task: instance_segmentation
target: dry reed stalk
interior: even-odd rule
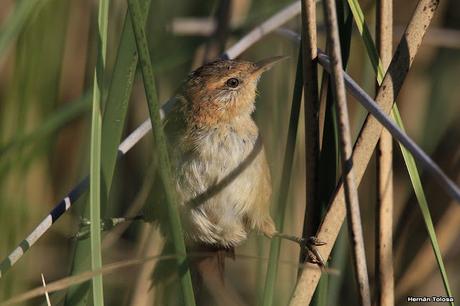
[[[393,104],[400,90],[424,36],[433,17],[440,0],[420,0],[416,8],[409,24],[398,46],[387,73],[378,92],[376,101],[381,108],[389,115]],[[339,183],[332,199],[330,205],[321,225],[317,235],[318,239],[326,243],[326,245],[318,247],[318,249],[323,258],[328,258],[345,217],[346,211],[345,207],[344,190],[342,183]],[[356,180],[356,184],[359,184],[379,139],[383,127],[378,123],[376,119],[368,115],[355,144],[353,154],[353,162]],[[310,302],[321,275],[321,268],[317,268],[303,271],[296,286],[300,286],[303,290],[296,290],[292,298],[290,305],[308,305]]]
[[[393,145],[392,137],[389,131],[383,130],[378,144],[377,157],[377,198],[378,206],[376,216],[376,276],[376,304],[382,306],[389,306],[394,305],[394,284],[392,230],[393,224],[393,174],[392,167]],[[392,0],[379,0],[377,8],[377,26],[376,33],[377,46],[384,72],[388,67],[391,61],[392,51],[393,7]]]
[[[344,186],[346,207],[348,216],[348,224],[350,239],[352,246],[354,269],[359,295],[359,304],[363,306],[371,306],[371,300],[363,234],[357,187],[355,180],[352,159],[352,144],[344,77],[342,67],[341,49],[335,0],[324,0],[324,8],[326,19],[327,37],[330,50],[333,91],[338,121],[341,157],[342,175]]]
[[[316,20],[316,0],[302,0],[302,40],[301,49],[302,47],[304,109],[305,125],[305,137],[306,179],[306,205],[303,229],[303,237],[308,237],[313,235],[316,230],[314,226],[315,222],[314,217],[318,214],[314,212],[319,209],[318,204],[318,193],[317,191],[319,155],[319,107],[318,88],[317,65],[317,43]]]

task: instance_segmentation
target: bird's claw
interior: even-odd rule
[[[307,260],[312,263],[317,264],[321,267],[325,267],[325,262],[318,250],[316,246],[322,246],[326,244],[326,243],[320,240],[316,237],[312,236],[313,237],[305,238],[301,238],[300,243],[301,246],[303,250],[306,250],[308,257],[307,255]]]
[[[316,237],[314,236],[312,236],[306,239],[306,244],[312,246],[322,246],[327,244],[327,243],[320,240]]]

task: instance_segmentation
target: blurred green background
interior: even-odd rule
[[[97,0],[0,0],[0,258],[5,257],[42,219],[63,196],[89,172],[90,96],[97,50]],[[453,180],[460,182],[460,1],[450,0],[442,2],[397,101],[409,135],[434,158]],[[221,13],[222,1],[154,0],[146,27],[160,101],[165,101],[172,96],[188,72],[219,54],[219,47],[230,46],[245,33],[291,2],[278,0],[230,0],[229,10]],[[395,145],[394,162],[395,214],[394,218],[395,264],[397,305],[404,305],[406,295],[443,295],[442,283],[431,252],[422,253],[427,235],[399,149]],[[274,32],[245,52],[240,58],[253,61],[276,55],[289,55],[290,59],[266,74],[260,82],[255,117],[262,134],[272,172],[274,191],[279,185],[295,74],[298,45]],[[0,281],[0,302],[41,284],[40,273],[50,282],[69,275],[73,261],[74,235],[78,232],[79,216],[86,201],[81,199]],[[152,180],[151,155],[151,134],[118,162],[105,217],[125,216],[132,206],[141,207],[147,201]],[[460,211],[431,178],[421,175],[438,233],[453,294],[460,298]],[[270,240],[255,234],[236,251],[236,260],[227,263],[227,282],[247,305],[258,305],[262,295]],[[160,287],[149,290],[149,277],[154,263],[121,270],[103,277],[106,305],[165,305]],[[119,238],[108,242],[103,253],[104,263],[158,254],[163,243],[158,231],[147,224],[137,223],[126,228]],[[289,196],[284,232],[298,235],[302,233],[305,204],[305,153],[302,111]],[[357,303],[346,230],[333,254],[327,305],[352,305]],[[374,278],[375,220],[376,195],[375,180],[375,162],[371,161],[360,188],[360,199],[371,284]],[[299,248],[289,242],[282,242],[281,261],[274,305],[285,305],[294,287],[298,268]],[[353,34],[347,71],[371,94],[374,90],[375,78],[360,37]],[[106,87],[109,86],[127,8],[126,1],[110,1]],[[127,135],[149,116],[141,76],[138,70],[131,98],[124,135]],[[417,2],[410,0],[394,2],[395,45],[399,39]],[[364,119],[366,112],[350,97],[350,112],[355,137]],[[360,1],[370,28],[375,28],[375,0]],[[325,35],[321,4],[318,8],[319,44],[324,49]],[[224,35],[213,36],[213,29],[224,17],[229,19]],[[299,15],[284,26],[300,33]],[[52,305],[61,305],[65,291],[52,295]],[[24,305],[41,305],[46,299],[37,298]],[[421,265],[430,271],[418,275]],[[414,267],[418,255],[424,260]],[[185,23],[192,21],[197,27]]]

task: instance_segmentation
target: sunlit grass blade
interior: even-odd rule
[[[435,230],[425,195],[420,177],[418,172],[416,163],[413,156],[404,146],[400,144],[400,148],[415,192],[426,227],[432,246],[433,250],[442,278],[447,295],[451,297],[453,296],[449,285],[447,274],[442,258],[442,254],[437,240]],[[393,108],[392,116],[396,123],[404,130],[403,123],[397,108]]]
[[[102,162],[102,177],[107,198],[110,191],[111,185],[118,153],[118,147],[121,141],[122,134],[125,123],[126,115],[135,77],[138,60],[135,38],[133,33],[131,17],[128,11],[126,15],[116,60],[113,72],[106,104],[104,107],[104,113],[102,129],[102,133],[104,136],[102,140],[102,151],[104,158]],[[142,7],[142,13],[140,22],[145,26],[147,18],[147,13],[150,6],[151,0],[140,0],[139,2]]]
[[[101,198],[102,212],[105,210],[112,183],[115,166],[118,153],[118,146],[120,142],[127,112],[130,97],[135,76],[138,59],[134,35],[132,30],[131,17],[127,11],[117,52],[117,56],[114,67],[106,102],[104,108],[104,115],[102,125],[102,133],[103,137],[101,145],[101,150],[103,158],[101,162],[102,172],[102,194]],[[77,241],[72,272],[73,275],[86,271],[89,268],[87,260],[83,254],[89,252],[89,242],[86,240]],[[86,283],[75,287],[71,287],[66,297],[66,301],[67,305],[84,305],[89,292],[89,285]],[[150,0],[142,0],[143,11],[142,20],[144,24],[147,18],[147,12],[150,5]],[[86,211],[83,215],[87,216]]]
[[[108,16],[109,0],[99,0],[98,25],[98,35],[100,39],[98,46],[98,58],[95,70],[93,86],[93,102],[92,113],[91,136],[90,159],[90,220],[91,267],[92,270],[100,269],[102,265],[101,230],[101,145],[102,123],[102,115],[101,102],[103,95],[104,73],[106,61],[107,39]],[[103,281],[101,275],[97,275],[92,279],[93,297],[93,305],[100,306],[104,305],[103,290]]]
[[[153,70],[146,36],[141,18],[141,9],[138,0],[129,0],[128,5],[133,24],[133,29],[136,42],[140,65],[143,77],[145,92],[149,108],[149,112],[152,125],[155,146],[158,156],[160,176],[163,182],[173,243],[176,253],[180,256],[177,261],[177,267],[181,272],[180,279],[185,305],[195,306],[195,301],[190,270],[188,266],[184,239],[181,222],[179,214],[176,192],[174,188],[172,171],[167,149],[166,140],[160,115],[160,106],[158,100]]]
[[[412,184],[419,204],[433,249],[446,292],[450,296],[452,296],[447,275],[435,233],[428,205],[426,199],[425,193],[422,186],[420,176],[416,165],[412,155],[401,145],[399,145],[403,154],[404,160],[411,179]],[[382,64],[378,56],[377,50],[371,36],[365,21],[363,12],[357,0],[348,0],[351,9],[358,29],[365,45],[367,52],[377,76],[377,80],[378,84],[381,84],[384,76]],[[392,110],[392,115],[399,127],[404,130],[404,127],[396,104],[394,102]]]

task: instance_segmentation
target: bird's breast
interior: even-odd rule
[[[245,239],[248,230],[244,220],[245,215],[256,201],[258,189],[265,167],[260,163],[265,162],[265,158],[259,158],[263,153],[261,141],[258,137],[257,126],[252,122],[251,126],[242,131],[240,126],[226,126],[195,135],[192,142],[189,138],[177,146],[181,152],[175,157],[176,177],[176,186],[181,199],[183,220],[189,237],[193,240],[230,246],[235,245]]]

